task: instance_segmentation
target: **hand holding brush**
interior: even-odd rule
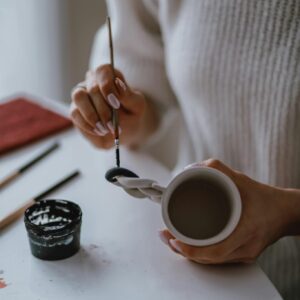
[[[80,83],[73,89],[72,96],[71,118],[74,124],[85,137],[95,146],[102,149],[109,149],[115,146],[115,130],[113,120],[113,109],[117,112],[119,125],[118,129],[120,137],[120,144],[132,147],[140,146],[152,132],[156,129],[157,123],[157,118],[151,103],[142,93],[129,85],[122,72],[108,64],[98,66],[95,70],[88,71],[84,82]]]

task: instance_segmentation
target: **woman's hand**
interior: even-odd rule
[[[114,81],[113,73],[110,65],[102,65],[94,71],[88,71],[86,75],[86,80],[81,84],[73,89],[72,95],[71,116],[73,123],[88,140],[97,147],[107,149],[111,148],[114,143],[114,130],[112,122],[112,107],[118,111],[120,138],[121,143],[132,147],[137,146],[149,135],[156,129],[157,123],[155,114],[150,104],[140,92],[128,86],[124,77],[120,71],[115,70],[116,78]]]
[[[174,251],[193,261],[204,264],[214,264],[233,263],[240,262],[249,263],[253,262],[266,247],[288,233],[288,224],[290,224],[292,213],[297,208],[299,213],[299,190],[296,194],[294,189],[294,200],[287,199],[287,194],[293,192],[266,185],[255,181],[245,175],[230,168],[217,160],[209,159],[199,164],[201,165],[214,168],[219,170],[231,178],[238,188],[241,196],[242,204],[242,213],[240,221],[233,233],[227,238],[218,244],[202,247],[196,247],[187,245],[175,239],[168,230],[161,231],[160,236],[163,242],[165,243]],[[298,221],[300,222],[298,213]]]

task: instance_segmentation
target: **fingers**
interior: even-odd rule
[[[88,92],[85,89],[81,88],[75,88],[73,92],[72,93],[72,99],[77,108],[84,120],[89,126],[93,128],[93,131],[97,130],[102,136],[106,135],[109,132],[108,129],[103,126],[102,125],[97,112],[93,103],[89,96]],[[76,118],[77,116],[77,121],[80,117],[75,113],[74,114]],[[82,122],[79,125],[83,126]]]
[[[127,84],[125,80],[123,80],[119,77],[116,77],[115,82],[115,84],[119,92],[120,98],[121,103],[123,108],[127,111],[137,114],[141,114],[143,111],[145,100],[145,99],[144,95],[140,92],[136,90],[131,89]]]
[[[111,110],[111,109],[102,96],[96,81],[95,82],[94,78],[88,78],[86,82],[87,90],[91,102],[92,102],[94,110],[95,110],[98,117],[98,122],[96,123],[96,127],[102,132],[107,133],[110,128],[109,128],[108,124],[111,120],[112,115]]]
[[[75,126],[82,130],[84,132],[89,134],[93,136],[103,136],[103,134],[93,127],[88,123],[86,121],[81,114],[78,108],[73,108],[71,112],[71,118]]]
[[[161,240],[164,244],[168,246],[175,252],[179,254],[182,254],[175,249],[177,248],[174,248],[170,242],[172,240],[176,238],[167,230],[161,230],[163,231],[159,231],[159,236]]]
[[[117,70],[113,73],[110,65],[104,65],[99,67],[96,71],[91,71],[87,72],[85,82],[74,89],[72,93],[72,102],[75,107],[72,112],[71,116],[75,125],[83,131],[93,135],[97,134],[103,137],[107,135],[111,140],[104,148],[110,147],[110,144],[113,142],[114,128],[112,121],[112,108],[119,109],[118,113],[119,127],[119,133],[123,132],[122,135],[122,143],[129,144],[136,139],[144,115],[143,113],[147,108],[147,102],[144,96],[137,91],[131,89],[127,84],[122,73]],[[99,147],[99,141],[96,147]]]
[[[167,230],[159,231],[159,235],[162,241],[167,245],[175,252],[182,255],[191,260],[206,263],[220,263],[237,258],[231,255],[236,249],[240,247],[240,245],[236,239],[232,239],[228,238],[223,241],[223,242],[209,246],[200,247],[192,246],[183,243],[178,240]]]
[[[234,170],[229,167],[219,160],[211,158],[201,162],[201,165],[204,166],[216,169],[222,172],[228,176],[232,178],[230,179],[235,179],[236,175]]]
[[[236,254],[234,250],[227,250],[223,247],[214,246],[202,247],[196,247],[185,244],[175,239],[171,239],[169,242],[175,252],[180,254],[189,259],[199,263],[208,264],[220,264],[238,262],[251,262],[252,260],[244,255],[243,252],[236,252]]]
[[[118,89],[119,94],[126,94],[127,90],[128,92],[128,87],[127,87],[125,82],[123,81],[118,77],[115,79],[115,83]]]
[[[219,245],[215,245],[206,247],[196,247],[185,244],[175,239],[173,235],[167,230],[159,231],[159,235],[162,241],[171,248],[174,252],[183,256],[192,261],[203,264],[216,264],[239,263],[253,263],[258,255],[258,253],[254,251],[248,251],[251,247],[247,244],[240,247],[232,251],[224,251],[224,247],[219,247]]]
[[[115,109],[119,109],[120,107],[119,92],[115,84],[113,71],[110,65],[103,65],[99,67],[98,67],[95,72],[95,79],[99,87],[102,94],[110,106]]]
[[[177,240],[174,239],[170,241],[170,243],[177,251],[186,257],[190,259],[199,259],[211,261],[215,260],[219,260],[223,258],[228,255],[228,254],[234,250],[230,247],[226,247],[227,245],[220,244],[212,245],[213,246],[199,247],[191,246],[183,243]]]
[[[122,106],[125,110],[132,112],[139,112],[139,109],[144,105],[140,100],[144,97],[138,93],[133,91],[127,84],[122,73],[118,70],[114,70],[114,74],[110,64],[105,64],[107,65],[102,65],[96,69],[95,74],[95,79],[98,85],[102,95],[111,108],[118,109]]]
[[[79,129],[85,138],[87,138],[96,148],[105,149],[110,149],[112,148],[114,144],[113,139],[111,134],[108,134],[100,138],[97,136],[93,135],[88,132],[84,131],[80,128]]]
[[[217,159],[211,158],[208,159],[198,163],[193,163],[185,167],[184,169],[199,167],[208,167],[216,169],[220,171],[225,174],[233,180],[235,181],[239,176],[240,178],[242,174],[241,173],[236,171],[229,167],[221,161]]]
[[[198,259],[197,260],[191,259],[193,261],[200,264],[211,265],[218,265],[223,264],[221,265],[228,264],[233,264],[242,263],[249,264],[255,262],[253,261],[248,260],[245,258],[238,258],[236,259],[227,259],[223,261],[210,261]]]
[[[162,240],[165,244],[169,244],[168,243],[170,239],[175,239],[175,237],[169,232],[171,231],[169,231],[165,229],[166,230],[159,231],[159,235]]]

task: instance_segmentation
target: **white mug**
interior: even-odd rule
[[[140,178],[135,174],[127,169],[119,168],[115,168],[108,171],[106,177],[109,181],[121,187],[130,195],[139,198],[143,198],[147,197],[156,202],[161,203],[162,215],[165,224],[173,236],[184,243],[195,246],[206,246],[217,243],[227,238],[235,229],[240,219],[242,207],[240,195],[236,186],[228,176],[221,172],[213,168],[201,166],[188,168],[181,172],[169,183],[167,187],[163,187],[153,180]]]
[[[242,207],[240,195],[236,186],[228,176],[221,172],[213,168],[200,166],[186,169],[175,177],[168,185],[163,192],[161,199],[161,206],[163,219],[166,226],[172,234],[177,239],[187,244],[195,246],[208,246],[219,242],[227,238],[235,229],[240,219]],[[199,190],[207,185],[210,189],[214,188],[219,193],[223,192],[226,193],[226,201],[221,203],[219,208],[218,203],[209,203],[215,201],[215,200],[210,201],[205,198],[207,208],[201,207],[202,211],[200,215],[204,216],[208,224],[205,224],[205,220],[198,220],[199,222],[199,231],[201,226],[202,233],[198,232],[197,234],[201,236],[209,235],[208,231],[213,235],[202,238],[196,238],[190,235],[184,233],[176,227],[177,220],[172,221],[172,217],[170,214],[170,205],[177,190],[185,184],[188,183],[199,184]],[[192,213],[194,220],[191,220],[192,225],[197,226],[195,222],[197,214],[197,212],[190,211],[185,214],[182,213],[185,219],[188,213]],[[175,214],[179,220],[182,216],[180,211]],[[226,216],[222,214],[222,209],[226,212]],[[216,218],[219,214],[223,219]],[[215,225],[215,232],[211,229]],[[181,220],[181,223],[185,223],[186,220]],[[181,195],[185,193],[185,191],[181,191]],[[186,185],[188,189],[190,185]],[[196,206],[200,206],[196,202]],[[213,214],[215,219],[212,219]]]

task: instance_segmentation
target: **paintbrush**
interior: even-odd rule
[[[70,181],[76,177],[81,173],[78,170],[65,177],[55,184],[26,202],[21,206],[2,219],[0,219],[0,230],[4,229],[4,228],[12,223],[18,219],[24,214],[25,210],[35,203],[42,199],[52,192],[56,190]]]
[[[115,147],[116,163],[117,167],[120,167],[120,159],[119,140],[119,129],[118,114],[117,110],[113,108],[112,110],[112,114],[114,130],[114,141]],[[112,34],[110,17],[108,15],[107,18],[108,34],[109,38],[110,56],[110,63],[112,70],[114,84],[116,77],[114,67],[114,56],[113,45]]]
[[[24,173],[28,170],[34,165],[41,160],[47,156],[59,147],[59,143],[55,143],[49,147],[44,151],[22,166],[12,172],[3,179],[0,182],[0,190],[5,186],[12,182],[15,179]]]

